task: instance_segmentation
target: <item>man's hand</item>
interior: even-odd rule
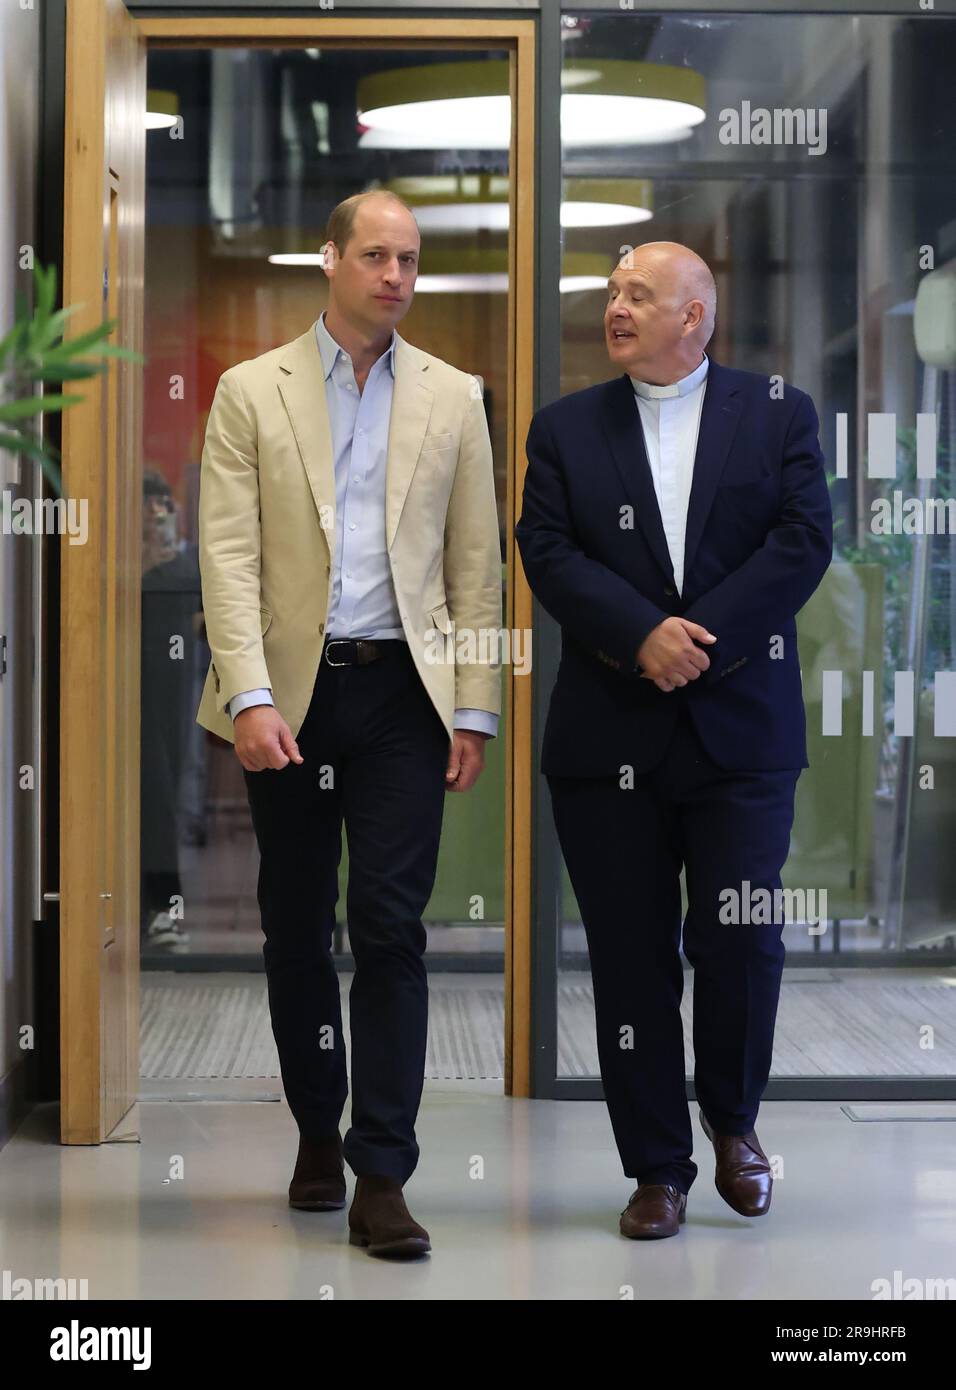
[[[487,736],[476,731],[461,729],[455,729],[446,772],[446,791],[463,792],[469,790],[476,782],[484,766],[484,744]]]
[[[282,768],[292,761],[300,764],[304,761],[288,726],[275,707],[271,705],[253,705],[239,712],[234,719],[235,751],[243,767],[250,772]]]
[[[666,619],[651,631],[637,652],[637,661],[643,669],[641,678],[652,679],[661,691],[667,692],[698,678],[701,672],[709,669],[710,659],[695,643],[717,641],[716,636],[700,625],[678,616],[674,616]]]

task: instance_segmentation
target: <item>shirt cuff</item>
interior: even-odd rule
[[[475,731],[493,737],[497,736],[499,715],[480,709],[466,708],[458,708],[454,710],[453,728]]]
[[[235,720],[235,716],[245,708],[256,705],[275,705],[269,688],[257,688],[236,695],[227,703],[227,711],[231,719]]]

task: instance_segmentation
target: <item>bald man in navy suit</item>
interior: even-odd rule
[[[831,563],[832,518],[814,404],[806,393],[775,378],[727,368],[706,355],[716,315],[716,286],[707,264],[686,246],[658,241],[634,249],[610,275],[603,330],[616,378],[563,398],[536,412],[527,439],[528,467],[516,536],[529,584],[562,629],[562,654],[544,734],[541,770],[547,776],[559,840],[582,915],[591,959],[600,1068],[612,1126],[625,1174],[638,1184],[620,1220],[621,1233],[637,1240],[677,1235],[697,1171],[685,1084],[680,946],[694,970],[694,1079],[702,1127],[715,1148],[717,1189],[733,1209],[752,1218],[768,1211],[773,1178],[753,1126],[771,1068],[774,1025],[785,954],[780,911],[768,922],[753,922],[742,901],[748,893],[779,889],[789,846],[797,779],[808,761],[795,619]],[[685,868],[689,909],[682,923],[681,868]]]

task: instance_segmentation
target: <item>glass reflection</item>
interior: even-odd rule
[[[507,55],[363,49],[220,49],[149,52],[150,107],[173,114],[147,140],[145,452],[142,689],[142,952],[148,965],[179,956],[260,961],[262,940],[256,896],[257,856],[240,765],[231,747],[193,722],[210,656],[203,629],[197,556],[197,518],[200,460],[209,405],[222,370],[297,337],[327,306],[319,254],[329,210],[344,197],[368,187],[391,187],[421,212],[423,241],[417,297],[399,330],[406,339],[482,379],[494,457],[501,524],[506,502],[508,218],[508,142],[462,140],[428,113],[425,125],[395,147],[386,139],[369,140],[362,119],[362,83],[374,78],[381,90],[394,91],[406,72],[439,69],[466,95],[487,69],[486,85],[507,95]],[[446,957],[450,968],[503,969],[504,905],[504,723],[486,747],[486,769],[472,794],[447,799],[437,881],[426,917],[431,963]],[[337,948],[348,951],[344,885],[348,859],[343,849]]]
[[[956,895],[951,868],[950,685],[956,625],[952,578],[956,548],[954,530],[920,540],[901,525],[875,526],[881,503],[892,512],[894,495],[918,496],[917,415],[934,414],[936,477],[922,485],[926,496],[952,497],[956,412],[953,360],[928,356],[913,327],[920,284],[953,256],[956,194],[946,133],[956,114],[952,85],[940,82],[956,55],[956,23],[862,16],[569,13],[563,16],[564,101],[590,69],[597,87],[623,95],[652,94],[675,116],[668,130],[609,122],[579,139],[562,125],[564,200],[630,182],[642,195],[615,198],[644,212],[614,226],[562,221],[561,392],[568,393],[612,377],[601,333],[605,278],[627,248],[653,239],[683,242],[705,257],[719,284],[717,331],[707,351],[727,365],[782,377],[809,391],[819,411],[836,524],[834,564],[798,620],[810,763],[798,782],[794,831],[783,885],[826,891],[826,921],[817,926],[796,914],[783,931],[789,958],[778,1020],[774,1075],[951,1075],[956,1068],[954,1048],[919,1032],[947,1014],[947,973],[956,949]],[[562,869],[557,1046],[558,1076],[597,1076],[588,962],[578,906]],[[954,316],[942,281],[924,288],[928,341]],[[677,121],[682,84],[692,84],[704,118],[692,125]],[[690,987],[684,997],[686,1066],[693,1069]]]

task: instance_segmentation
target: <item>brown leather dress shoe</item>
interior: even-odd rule
[[[675,1186],[668,1184],[647,1184],[638,1186],[621,1216],[620,1227],[621,1233],[631,1239],[657,1239],[675,1235],[685,1220],[687,1196]]]
[[[295,1168],[289,1188],[289,1205],[304,1210],[338,1210],[346,1205],[346,1188],[341,1135],[336,1131],[335,1135],[319,1140],[311,1140],[300,1134],[299,1146]]]
[[[749,1217],[765,1214],[770,1207],[772,1188],[772,1175],[769,1161],[760,1144],[754,1130],[743,1136],[716,1135],[701,1109],[699,1116],[704,1132],[713,1143],[716,1159],[715,1186],[728,1205],[740,1214]]]
[[[428,1253],[431,1249],[428,1232],[412,1219],[405,1202],[400,1181],[381,1175],[361,1176],[357,1176],[355,1193],[348,1217],[350,1244],[367,1247],[369,1254],[400,1258],[411,1258]]]

